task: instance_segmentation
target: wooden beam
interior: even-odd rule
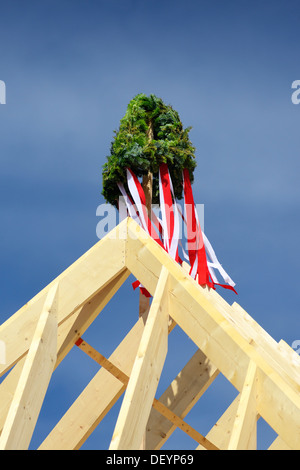
[[[155,398],[152,405],[157,412],[176,427],[178,427],[192,438],[203,445],[208,450],[219,450],[218,448],[202,435],[184,421],[161,402]],[[81,338],[75,344],[90,357],[113,375],[127,387],[130,378],[110,361],[103,356],[103,355]]]
[[[154,399],[153,404],[154,409],[156,410],[177,427],[179,428],[193,439],[204,447],[208,450],[219,450],[217,446],[216,446],[210,441],[189,425],[181,418],[175,414],[167,407],[157,399]]]
[[[283,355],[287,361],[291,363],[291,365],[295,371],[299,372],[300,357],[298,353],[289,345],[282,339],[278,342],[278,344],[277,348],[280,353],[282,357]]]
[[[292,450],[290,446],[289,446],[278,436],[269,447],[268,450]]]
[[[182,419],[186,416],[215,379],[219,373],[217,369],[207,358],[202,351],[197,350],[190,360],[165,391],[159,398],[159,401],[164,404],[167,408]],[[146,449],[151,449],[156,450],[161,448],[177,427],[174,423],[154,409],[152,409],[147,425],[146,442]]]
[[[39,320],[30,347],[5,423],[0,440],[0,450],[25,450],[28,448],[34,429],[48,386],[56,361],[57,339],[57,293],[58,285],[53,285],[49,291]]]
[[[240,393],[229,406],[218,420],[215,425],[211,428],[206,437],[208,439],[212,442],[221,450],[227,450],[232,432],[232,430],[240,401]],[[205,448],[200,444],[195,450],[205,450]]]
[[[206,287],[204,291],[212,302],[221,309],[222,313],[239,334],[245,338],[269,363],[273,365],[283,378],[290,383],[293,388],[298,392],[300,384],[300,357],[282,340],[278,343],[236,302],[230,306],[216,290],[211,290]],[[183,263],[185,271],[189,272],[189,265]]]
[[[139,449],[151,409],[154,397],[167,352],[169,310],[168,305],[168,272],[164,267],[162,269],[150,309],[148,317],[138,351],[114,432],[110,446],[110,450],[133,450]]]
[[[118,227],[100,241],[60,275],[0,327],[0,340],[6,343],[6,365],[0,364],[0,376],[7,371],[27,353],[33,337],[35,327],[49,291],[50,287],[58,283],[60,287],[60,310],[58,316],[59,325],[75,312],[122,272],[125,268],[126,219]]]
[[[127,387],[104,368],[101,368],[50,433],[38,449],[43,450],[75,450],[79,449],[124,392]],[[129,376],[131,372],[137,352],[144,328],[145,321],[145,317],[141,317],[109,358],[109,361],[117,365],[123,372]]]
[[[76,342],[77,346],[90,357],[96,362],[103,367],[127,387],[129,381],[129,377],[109,360],[94,348],[81,338]]]
[[[26,359],[26,355],[18,362],[3,380],[0,386],[0,431],[1,433],[3,428],[14,394]]]
[[[248,335],[248,338],[252,341],[253,347],[267,360],[269,364],[273,366],[283,378],[291,384],[291,386],[298,390],[300,383],[300,358],[290,347],[285,347],[282,341],[278,344],[241,306],[235,302],[234,302],[229,311],[231,317],[238,331],[245,336],[245,331]]]
[[[72,348],[77,339],[83,334],[115,294],[131,273],[127,270],[123,271],[89,301],[84,306],[79,308],[76,312],[59,325],[58,329],[57,352],[57,360],[55,365],[55,369],[61,362]],[[25,355],[12,369],[0,385],[0,431],[2,431],[5,420],[22,370],[26,357]]]
[[[139,315],[140,317],[149,312],[150,306],[150,298],[146,296],[141,292],[139,294]]]
[[[245,373],[251,360],[255,361],[260,373],[260,398],[257,411],[280,436],[296,450],[300,448],[300,397],[291,381],[287,381],[280,373],[273,361],[268,361],[267,356],[262,356],[250,339],[249,343],[226,318],[221,314],[222,310],[218,310],[213,303],[206,304],[205,300],[197,302],[197,295],[185,295],[180,285],[175,283],[171,277],[170,282],[173,290],[170,296],[170,300],[172,307],[171,311],[174,319],[178,324],[236,388],[241,392],[245,378]]]
[[[258,412],[283,440],[296,450],[300,448],[300,399],[299,394],[300,384],[295,381],[295,376],[286,381],[286,374],[282,374],[282,367],[278,367],[276,362],[270,360],[270,354],[263,355],[261,350],[257,349],[251,337],[247,339],[247,329],[243,333],[236,326],[234,320],[230,315],[230,306],[217,301],[209,289],[204,289],[191,279],[178,264],[174,262],[162,248],[143,231],[133,220],[128,219],[128,233],[126,259],[126,266],[151,294],[154,291],[162,265],[168,269],[170,277],[170,314],[176,322],[236,388],[241,391],[244,383],[247,369],[250,361],[254,361],[259,370],[260,380],[260,399],[258,403]],[[288,362],[286,358],[287,370],[289,370]]]
[[[230,306],[213,291],[202,288],[186,274],[182,268],[176,263],[132,220],[128,219],[114,233],[121,231],[124,236],[113,242],[104,239],[60,276],[60,297],[63,307],[58,314],[58,322],[61,327],[104,288],[128,268],[153,296],[163,265],[169,273],[170,292],[169,300],[173,319],[238,390],[242,392],[246,377],[246,372],[251,362],[255,363],[259,377],[259,397],[257,411],[279,435],[280,439],[293,449],[299,449],[300,435],[300,403],[299,358],[282,344],[275,346],[272,341],[247,318],[236,305]],[[0,327],[0,340],[7,343],[7,365],[0,368],[0,372],[4,373],[18,361],[24,361],[32,340],[39,315],[53,282],[17,313]],[[102,415],[103,407],[98,406],[101,415],[85,427],[83,441],[91,431]],[[112,392],[104,395],[109,407],[118,395],[113,386]],[[102,253],[105,265],[109,266],[108,272],[99,273],[99,259]],[[78,292],[77,286],[80,279],[84,279],[82,290]],[[11,384],[20,373],[15,368],[15,375],[11,377]],[[112,265],[110,267],[108,252],[113,252]],[[86,397],[93,399],[92,387]],[[76,422],[86,419],[83,412]],[[75,327],[72,334],[77,335]],[[68,347],[72,344],[67,341]]]
[[[101,312],[123,284],[128,278],[131,272],[126,269],[122,271],[95,295],[72,315],[59,325],[58,336],[58,356],[56,368],[72,348],[77,339],[80,338]]]
[[[257,366],[252,360],[250,362],[242,391],[236,415],[228,448],[228,450],[256,450],[257,446],[257,403],[258,383]]]

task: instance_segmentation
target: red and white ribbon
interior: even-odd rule
[[[157,232],[154,227],[156,226],[158,230],[161,230],[160,222],[153,212],[153,210],[151,215],[154,221],[154,226],[148,215],[146,204],[146,200],[144,192],[142,187],[138,179],[130,169],[127,169],[127,184],[134,202],[133,203],[129,196],[128,196],[122,183],[119,183],[118,186],[124,198],[125,203],[128,210],[129,215],[136,220],[139,225],[153,238],[162,246],[163,245]],[[141,291],[146,297],[150,296],[149,292],[142,286],[139,281],[135,281],[132,285],[135,290],[138,286]]]
[[[186,168],[183,172],[184,200],[186,225],[187,229],[187,236],[188,250],[191,266],[190,275],[194,278],[198,277],[198,283],[201,285],[208,285],[212,287],[209,277],[206,254],[201,229],[196,212],[192,189],[189,176],[189,172]]]
[[[185,222],[187,227],[188,247],[189,256],[191,267],[190,275],[194,278],[198,277],[199,284],[205,284],[211,287],[215,288],[215,285],[219,285],[225,288],[230,289],[236,292],[234,288],[235,284],[219,262],[213,249],[208,239],[201,229],[193,197],[188,170],[184,170],[183,174],[184,190],[184,195],[186,214]],[[220,284],[213,269],[217,269],[227,284]],[[207,261],[206,251],[211,260]]]
[[[121,193],[124,199],[125,204],[129,215],[134,220],[141,226],[142,226],[142,224],[141,220],[131,199],[126,192],[126,191],[123,184],[122,183],[118,183],[118,186]]]
[[[141,221],[141,225],[144,230],[161,245],[161,241],[149,217],[148,218],[148,213],[146,205],[146,200],[144,192],[142,187],[138,179],[130,169],[127,169],[127,181],[128,187],[135,203],[137,208],[138,213]]]
[[[166,250],[172,258],[178,260],[178,248],[180,228],[179,225],[179,216],[171,179],[168,168],[166,164],[162,164],[159,169],[159,184],[160,206],[162,214],[163,242]]]
[[[203,237],[206,250],[206,251],[209,256],[211,260],[212,261],[208,261],[208,266],[212,279],[215,284],[219,284],[218,280],[214,272],[214,269],[217,269],[222,277],[223,277],[224,282],[226,282],[229,286],[234,287],[235,285],[234,281],[232,280],[218,260],[214,251],[209,241],[204,233],[202,232]]]
[[[195,204],[188,169],[183,171],[184,204],[185,208],[185,217],[182,213],[180,205],[176,202],[172,182],[168,168],[166,164],[162,164],[159,169],[159,184],[160,206],[162,217],[161,221],[151,209],[151,220],[148,216],[144,191],[138,179],[130,169],[127,169],[127,183],[132,199],[127,194],[123,185],[119,182],[118,186],[123,197],[129,214],[137,223],[169,253],[172,258],[181,263],[178,253],[178,247],[180,244],[184,256],[191,264],[190,275],[197,280],[200,285],[207,285],[213,288],[217,285],[230,289],[236,292],[234,288],[235,284],[219,262],[213,249],[205,234],[202,232]],[[180,216],[185,223],[187,234],[187,242],[188,254],[185,252],[180,239]],[[150,295],[137,280],[133,285],[134,289],[139,286],[144,295]],[[226,284],[219,284],[215,271],[218,270]]]

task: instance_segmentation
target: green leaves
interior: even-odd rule
[[[181,199],[183,186],[182,179],[182,170],[185,168],[189,169],[191,181],[193,181],[193,172],[196,166],[195,155],[195,150],[189,139],[189,132],[191,128],[184,129],[177,112],[170,105],[165,105],[161,99],[152,94],[148,97],[144,94],[139,94],[129,102],[125,116],[121,119],[119,130],[115,132],[115,137],[111,145],[111,153],[103,167],[103,189],[102,193],[108,203],[116,205],[120,194],[117,183],[122,182],[126,188],[126,168],[129,167],[138,177],[151,171],[153,175],[153,203],[159,203],[158,190],[158,171],[160,163],[167,163],[173,183],[176,198]],[[150,127],[153,131],[153,137],[149,132]]]

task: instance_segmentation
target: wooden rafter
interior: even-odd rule
[[[0,450],[24,450],[28,449],[35,426],[46,392],[56,361],[57,339],[58,285],[56,283],[49,291],[37,325],[13,398],[1,436],[0,441]]]
[[[247,329],[243,331],[237,329],[233,317],[232,308],[224,301],[220,302],[213,292],[202,288],[189,278],[177,264],[155,243],[145,237],[138,237],[140,229],[133,220],[128,220],[128,255],[126,261],[126,265],[147,289],[151,292],[157,283],[161,264],[168,268],[170,275],[170,314],[176,322],[236,388],[241,391],[244,383],[247,370],[251,359],[257,365],[260,376],[260,399],[257,405],[257,411],[282,438],[286,442],[294,449],[299,448],[300,436],[300,400],[299,393],[300,383],[297,378],[298,373],[286,379],[286,373],[282,371],[282,366],[275,361],[271,360],[269,354],[262,354],[262,347],[250,338]],[[286,371],[290,368],[286,359]],[[281,416],[284,409],[285,418]]]
[[[125,234],[121,235],[123,225],[118,227],[99,242],[46,287],[29,302],[4,323],[0,328],[0,338],[6,345],[6,364],[0,364],[0,375],[2,375],[24,356],[28,351],[40,313],[45,302],[50,287],[58,283],[60,288],[60,310],[58,316],[58,325],[65,321],[82,306],[88,302],[122,272],[126,271],[125,262]],[[105,271],[101,266],[106,265]],[[15,331],[19,331],[16,337]]]
[[[218,450],[218,448],[210,441],[194,429],[159,400],[154,399],[152,405],[153,409],[176,428],[178,427],[185,432],[191,437],[208,450]],[[119,380],[127,387],[129,381],[129,377],[109,360],[107,359],[99,352],[81,338],[75,344],[90,357]]]
[[[75,450],[79,449],[117,401],[126,389],[126,386],[103,368],[101,368],[50,433],[38,449],[43,450],[48,450],[52,449],[63,450]],[[130,375],[144,328],[145,317],[141,317],[108,359],[115,364],[126,374]],[[64,430],[68,429],[67,434]]]
[[[188,414],[201,397],[218,375],[219,371],[216,368],[207,358],[202,351],[198,350],[161,396],[159,397],[159,401],[165,405],[171,411],[182,419]],[[178,426],[156,410],[152,409],[147,425],[146,442],[146,449],[160,449],[173,433]]]
[[[230,450],[256,450],[257,446],[257,404],[258,384],[257,365],[252,361],[250,361],[247,372],[235,418],[228,448]]]
[[[278,436],[270,446],[268,449],[269,450],[292,450],[291,447],[284,442],[281,437]]]
[[[240,393],[225,411],[208,433],[205,437],[209,439],[213,442],[218,446],[220,450],[227,450],[229,445],[230,437],[231,439],[232,430],[240,400]],[[200,444],[195,450],[205,450],[205,448]]]
[[[188,435],[201,445],[208,450],[219,450],[219,448],[193,428],[188,424],[181,418],[172,412],[169,408],[164,405],[158,400],[154,399],[153,405],[154,409],[160,413],[168,420],[178,428],[179,428]]]
[[[77,310],[65,321],[58,326],[57,351],[57,360],[55,365],[55,369],[71,349],[76,341],[86,330],[91,324],[120,287],[129,275],[129,271],[125,270],[110,282],[97,294],[88,302]],[[23,356],[9,373],[0,386],[0,431],[2,431],[15,389],[25,362],[26,356]]]
[[[138,350],[133,368],[122,405],[110,446],[110,450],[127,449],[138,449],[141,444],[143,435],[151,409],[154,397],[167,352],[169,311],[168,302],[168,272],[163,266],[151,306],[145,327]]]
[[[236,302],[231,306],[214,291],[200,286],[152,239],[131,219],[127,219],[71,266],[0,327],[0,340],[5,342],[7,363],[0,366],[1,375],[13,367],[0,386],[0,428],[3,429],[0,441],[1,448],[27,448],[51,374],[126,279],[131,272],[154,297],[150,308],[131,330],[108,360],[129,379],[126,383],[102,367],[42,444],[40,449],[78,449],[126,390],[110,449],[136,449],[144,435],[146,439],[146,448],[160,448],[177,425],[199,441],[200,435],[183,420],[219,371],[227,378],[240,394],[206,437],[207,442],[219,448],[255,448],[256,420],[259,414],[279,435],[270,448],[300,449],[300,358],[283,341],[276,343]],[[167,337],[175,322],[194,342],[211,370],[204,379],[192,359],[182,371],[182,378],[188,370],[198,370],[200,378],[190,381],[191,391],[175,394],[170,402],[164,394],[157,401],[154,396],[167,351]],[[26,421],[21,404],[30,400],[33,392],[39,397],[31,411],[31,424],[23,434],[22,427]],[[49,310],[46,322],[44,306],[53,295],[55,285],[59,285],[58,308],[55,321]],[[41,363],[45,364],[44,379],[35,391],[32,380]],[[47,331],[53,340],[43,342]],[[221,437],[222,428],[227,434],[226,440]],[[44,320],[44,334],[39,327]],[[181,385],[190,383],[187,377]],[[38,343],[44,347],[34,349]],[[175,386],[176,380],[169,387]]]

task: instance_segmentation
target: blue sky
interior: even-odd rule
[[[131,98],[139,93],[156,94],[178,111],[185,126],[192,126],[190,137],[195,146],[198,165],[195,174],[194,194],[196,202],[205,204],[205,231],[222,263],[236,283],[239,295],[220,291],[229,302],[237,301],[278,341],[282,338],[289,344],[300,338],[299,309],[299,239],[300,235],[299,138],[300,106],[291,103],[292,81],[300,79],[299,60],[300,5],[298,1],[260,0],[170,1],[117,0],[29,1],[0,2],[1,23],[0,36],[1,51],[0,77],[6,84],[6,105],[0,105],[0,209],[1,231],[0,265],[1,281],[0,322],[4,321],[99,240],[96,235],[96,207],[104,202],[101,193],[101,172],[113,136]],[[32,446],[36,447],[97,370],[97,366],[74,350],[49,387],[49,406],[42,409],[40,425],[33,437]],[[108,356],[137,318],[138,296],[131,291],[131,278],[85,337]],[[218,402],[217,414],[226,409],[215,388],[215,401],[204,397],[197,416],[188,421],[204,434],[218,417],[207,416]],[[83,448],[107,448],[115,417],[112,412],[87,442]],[[174,353],[170,362],[170,374],[161,385],[173,378],[188,359],[194,346],[189,343],[180,354]],[[194,443],[177,433],[173,442],[184,448],[194,448]],[[233,391],[221,382],[220,387],[229,404]],[[172,344],[181,341],[176,332]]]

